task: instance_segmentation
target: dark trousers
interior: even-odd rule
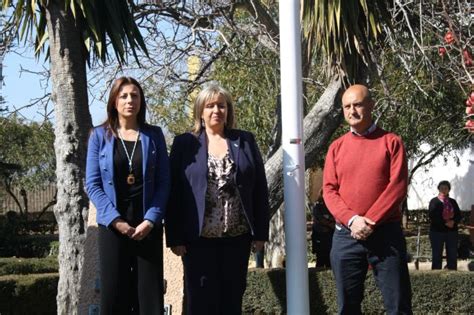
[[[329,268],[331,267],[330,260],[330,254],[332,243],[333,231],[327,232],[318,232],[313,229],[312,240],[313,252],[316,257],[316,267],[324,267]]]
[[[458,235],[458,231],[439,232],[435,231],[430,231],[430,239],[432,251],[432,269],[442,269],[442,261],[443,247],[445,243],[446,248],[447,264],[447,268],[451,270],[457,270],[457,253]]]
[[[251,238],[248,234],[243,236],[224,238],[201,238],[186,247],[187,252],[183,257],[185,276],[186,302],[186,314],[191,315],[228,315],[241,314],[242,304],[242,300],[246,287],[246,281],[248,265],[250,253]]]
[[[264,254],[265,250],[263,249],[259,251],[254,252],[256,268],[264,268]]]
[[[162,239],[162,226],[157,224],[146,238],[141,241],[134,241],[114,230],[99,225],[99,247],[101,292],[101,315],[132,314],[141,314],[146,315],[163,314],[163,262]]]
[[[383,297],[386,314],[412,314],[411,303],[411,286],[408,271],[405,240],[399,222],[395,223],[387,223],[376,228],[371,236],[365,241],[358,241],[351,237],[350,230],[344,227],[340,230],[335,229],[331,253],[331,263],[336,282],[338,297],[338,314],[361,314],[361,304],[364,294],[364,285],[369,263],[371,264],[377,285],[381,291]]]

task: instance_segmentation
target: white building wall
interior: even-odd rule
[[[411,184],[408,191],[408,209],[427,209],[430,200],[438,194],[437,185],[442,180],[448,180],[451,184],[451,189],[450,196],[456,200],[462,210],[471,210],[471,206],[474,205],[474,143],[471,142],[470,147],[462,151],[454,152],[445,163],[442,157],[435,159],[431,165],[418,169],[413,177]],[[459,156],[460,164],[457,165],[454,158],[455,155]],[[413,167],[415,161],[409,161],[409,168]]]

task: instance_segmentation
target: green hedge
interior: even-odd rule
[[[408,218],[409,224],[429,224],[430,220],[429,217],[429,213],[428,209],[412,209],[408,211]],[[467,210],[461,210],[461,223],[466,225],[469,224],[470,220],[470,210],[465,209]]]
[[[417,271],[411,273],[411,279],[413,295],[413,309],[415,314],[437,313],[474,314],[473,286],[474,274],[469,272],[431,271]],[[0,276],[0,314],[55,314],[58,273],[49,274]],[[253,269],[249,271],[247,289],[244,297],[243,306],[243,314],[284,314],[286,309],[285,269]],[[326,270],[322,271],[310,267],[309,272],[311,314],[332,314],[337,312],[336,297],[336,291],[331,271]],[[363,304],[363,312],[367,314],[383,313],[383,304],[381,296],[375,285],[373,276],[369,272],[366,282],[365,296]]]
[[[0,314],[5,315],[31,314],[40,315],[47,315],[56,314],[56,300],[58,277],[57,273],[51,274],[19,275],[0,276]]]
[[[431,246],[429,238],[429,236],[425,235],[421,235],[420,238],[420,250],[419,255],[422,256],[431,257]],[[410,237],[406,237],[407,249],[407,251],[412,257],[416,255],[416,246],[417,238],[416,236],[412,236]]]
[[[474,274],[469,272],[429,271],[417,271],[411,273],[411,280],[413,296],[412,302],[414,314],[438,313],[474,314],[473,288]],[[249,272],[247,289],[244,297],[243,308],[245,314],[284,314],[286,307],[286,300],[285,273],[284,269],[278,269],[268,270],[256,269]],[[336,290],[331,270],[319,271],[310,267],[309,272],[311,314],[332,314],[337,312]],[[384,313],[383,302],[379,291],[376,287],[374,279],[370,271],[367,276],[365,294],[363,305],[363,312],[367,314]]]
[[[420,247],[419,256],[426,257],[424,260],[431,260],[431,246],[430,241],[428,235],[420,235]],[[407,247],[407,251],[409,255],[410,261],[416,256],[417,250],[416,241],[417,243],[417,236],[407,236],[406,239]],[[310,236],[307,241],[308,255],[308,262],[316,262],[315,256],[312,252],[312,244]],[[469,237],[471,237],[467,234],[460,233],[458,240],[458,247],[460,247],[463,242],[465,243],[470,244]],[[459,259],[467,259],[468,257],[459,256]],[[467,248],[469,249],[469,244]],[[458,253],[461,255],[461,252]]]
[[[51,242],[58,240],[58,235],[52,233],[56,230],[47,226],[51,224],[55,225],[54,217],[48,219],[45,214],[43,218],[48,220],[38,220],[32,217],[28,221],[17,213],[10,210],[6,215],[0,215],[0,257],[45,257],[49,255],[51,250]]]
[[[458,250],[459,259],[467,259],[469,255],[470,240],[469,239],[470,236],[468,234],[460,233],[458,239],[458,248],[464,246],[468,247],[463,250]],[[419,256],[427,257],[430,261],[431,257],[431,244],[428,235],[420,235],[420,247]],[[410,237],[406,237],[407,247],[408,252],[410,257],[414,257],[417,253],[416,248],[417,236],[411,236]],[[467,253],[466,252],[467,249]]]
[[[28,274],[49,273],[58,272],[58,262],[57,257],[35,258],[20,258],[13,257],[9,258],[0,258],[0,276],[8,275],[21,274]]]
[[[20,236],[10,237],[8,239],[0,240],[0,257],[13,257],[11,256],[28,258],[31,257],[45,257],[49,255],[54,249],[55,244],[58,242],[58,235],[18,235]]]

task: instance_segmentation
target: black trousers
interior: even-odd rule
[[[441,269],[442,265],[443,247],[446,246],[447,264],[447,269],[453,270],[457,270],[457,260],[458,230],[454,231],[442,232],[434,231],[430,231],[429,235],[431,244],[432,252],[432,269]]]
[[[101,315],[132,314],[141,314],[146,315],[163,314],[163,259],[162,236],[162,226],[157,223],[148,236],[141,241],[134,241],[114,230],[99,225],[99,247],[101,292]]]
[[[361,308],[364,292],[364,285],[369,263],[371,264],[377,285],[381,291],[385,308],[387,314],[412,314],[411,303],[411,287],[408,270],[406,252],[406,244],[399,222],[387,223],[376,228],[371,236],[365,241],[359,241],[351,237],[349,230],[343,226],[341,230],[335,229],[331,253],[331,263],[336,282],[338,297],[338,314],[362,314]]]
[[[233,315],[242,313],[242,300],[246,287],[246,280],[250,251],[251,239],[250,234],[236,237],[209,239],[211,238],[201,238],[186,247],[187,252],[183,257],[185,276],[186,302],[186,314],[191,315]]]
[[[325,232],[318,232],[313,229],[312,238],[313,253],[315,254],[316,258],[316,267],[324,267],[329,268],[331,267],[330,258],[330,254],[332,243],[333,231]]]

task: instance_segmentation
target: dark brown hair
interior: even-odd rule
[[[116,100],[122,87],[130,84],[135,86],[139,89],[141,103],[140,104],[140,108],[137,117],[137,122],[139,127],[143,127],[146,123],[146,103],[143,90],[141,86],[135,78],[129,77],[123,77],[116,79],[113,83],[109,95],[107,103],[107,118],[103,125],[107,130],[108,136],[116,135],[117,130],[119,122],[118,121],[118,113],[116,107]]]

